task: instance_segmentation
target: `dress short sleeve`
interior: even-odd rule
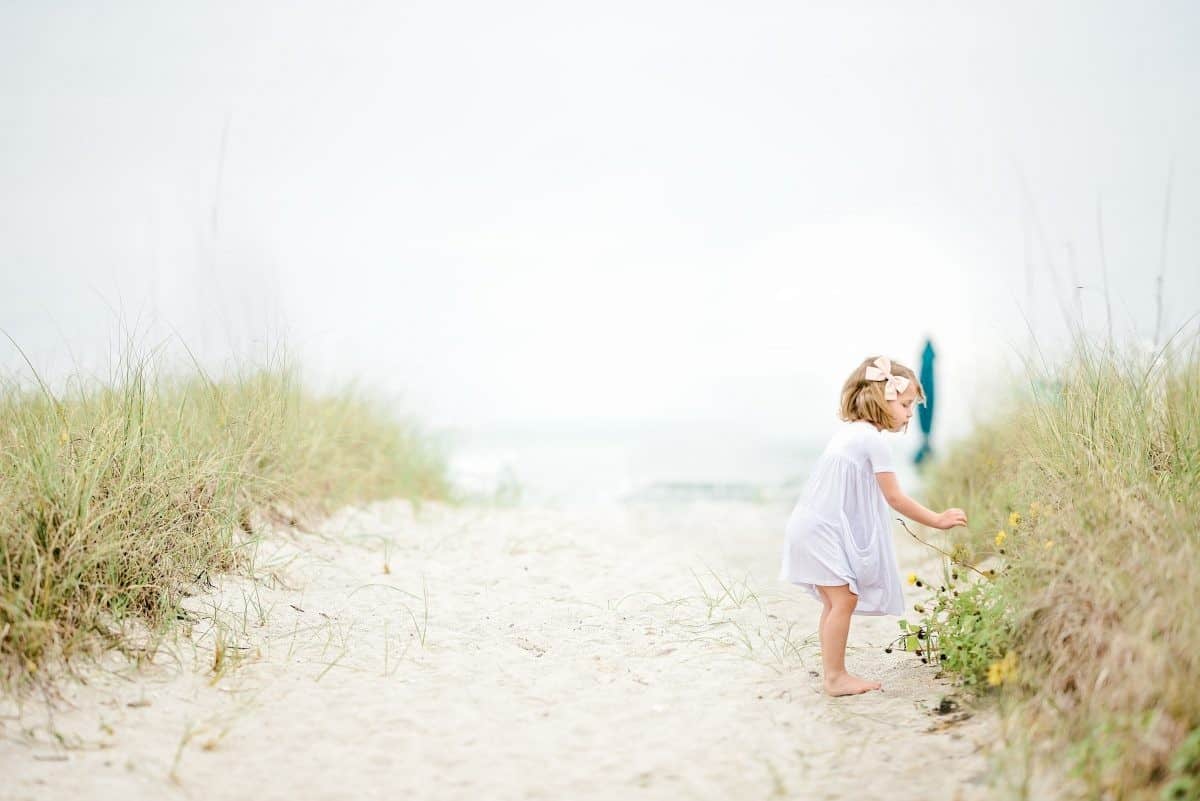
[[[870,464],[874,473],[889,472],[895,472],[891,450],[881,431],[871,431],[865,440],[865,447]]]

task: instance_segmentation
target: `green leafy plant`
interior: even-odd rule
[[[1062,773],[1068,797],[1128,799],[1195,798],[1197,744],[1189,739],[1200,725],[1200,696],[1195,691],[1200,670],[1200,571],[1200,405],[1200,339],[1190,346],[1127,354],[1083,341],[1060,364],[1029,369],[1004,407],[991,409],[968,437],[948,450],[926,475],[925,490],[929,505],[966,507],[973,521],[995,521],[998,525],[955,530],[943,552],[952,580],[931,581],[922,619],[914,623],[940,633],[941,667],[964,683],[983,689],[1004,684],[1004,711],[1013,729],[1032,740],[1041,771]]]

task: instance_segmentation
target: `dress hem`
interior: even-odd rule
[[[848,586],[855,596],[861,598],[860,594],[854,590],[854,583],[849,581],[839,584],[824,584],[817,582],[783,578],[782,580],[797,586],[806,591],[814,599],[823,603],[823,599],[820,596],[819,592],[813,589],[817,586]],[[864,616],[900,616],[904,614],[903,608],[898,613],[885,610],[860,610],[856,607],[851,615]]]

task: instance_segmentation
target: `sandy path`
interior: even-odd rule
[[[324,537],[272,535],[258,548],[257,579],[215,576],[216,588],[188,599],[197,620],[140,672],[110,660],[111,672],[90,669],[88,686],[70,684],[51,721],[44,702],[0,705],[0,797],[17,799],[182,797],[212,799],[473,798],[881,798],[894,795],[938,799],[987,797],[985,745],[994,725],[980,716],[939,731],[930,710],[947,689],[910,655],[884,655],[880,647],[896,630],[893,618],[856,618],[851,631],[850,669],[883,682],[885,692],[835,700],[821,695],[814,633],[817,605],[774,579],[785,507],[732,503],[615,507],[574,511],[427,507],[415,518],[407,503],[393,502],[340,513],[323,526]],[[898,538],[904,570],[925,556]],[[227,643],[225,668],[213,676],[214,645]]]

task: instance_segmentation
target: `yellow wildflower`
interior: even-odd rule
[[[1007,682],[1015,678],[1017,670],[1017,658],[1015,652],[1009,651],[1002,660],[994,662],[989,665],[987,678],[989,686],[997,686]]]
[[[1054,541],[1052,540],[1046,540],[1044,544],[1044,548],[1048,550],[1049,549],[1051,549],[1054,545]]]
[[[1008,520],[1010,527],[1014,528],[1018,527],[1021,519],[1020,515],[1015,511],[1010,513]]]
[[[917,577],[915,573],[910,573],[907,578],[907,584],[911,585],[915,584],[917,580]]]
[[[1004,530],[999,530],[995,536],[994,541],[997,548],[1002,547],[1007,535]]]
[[[60,442],[65,445],[69,439],[66,429],[63,429],[60,434]]]

